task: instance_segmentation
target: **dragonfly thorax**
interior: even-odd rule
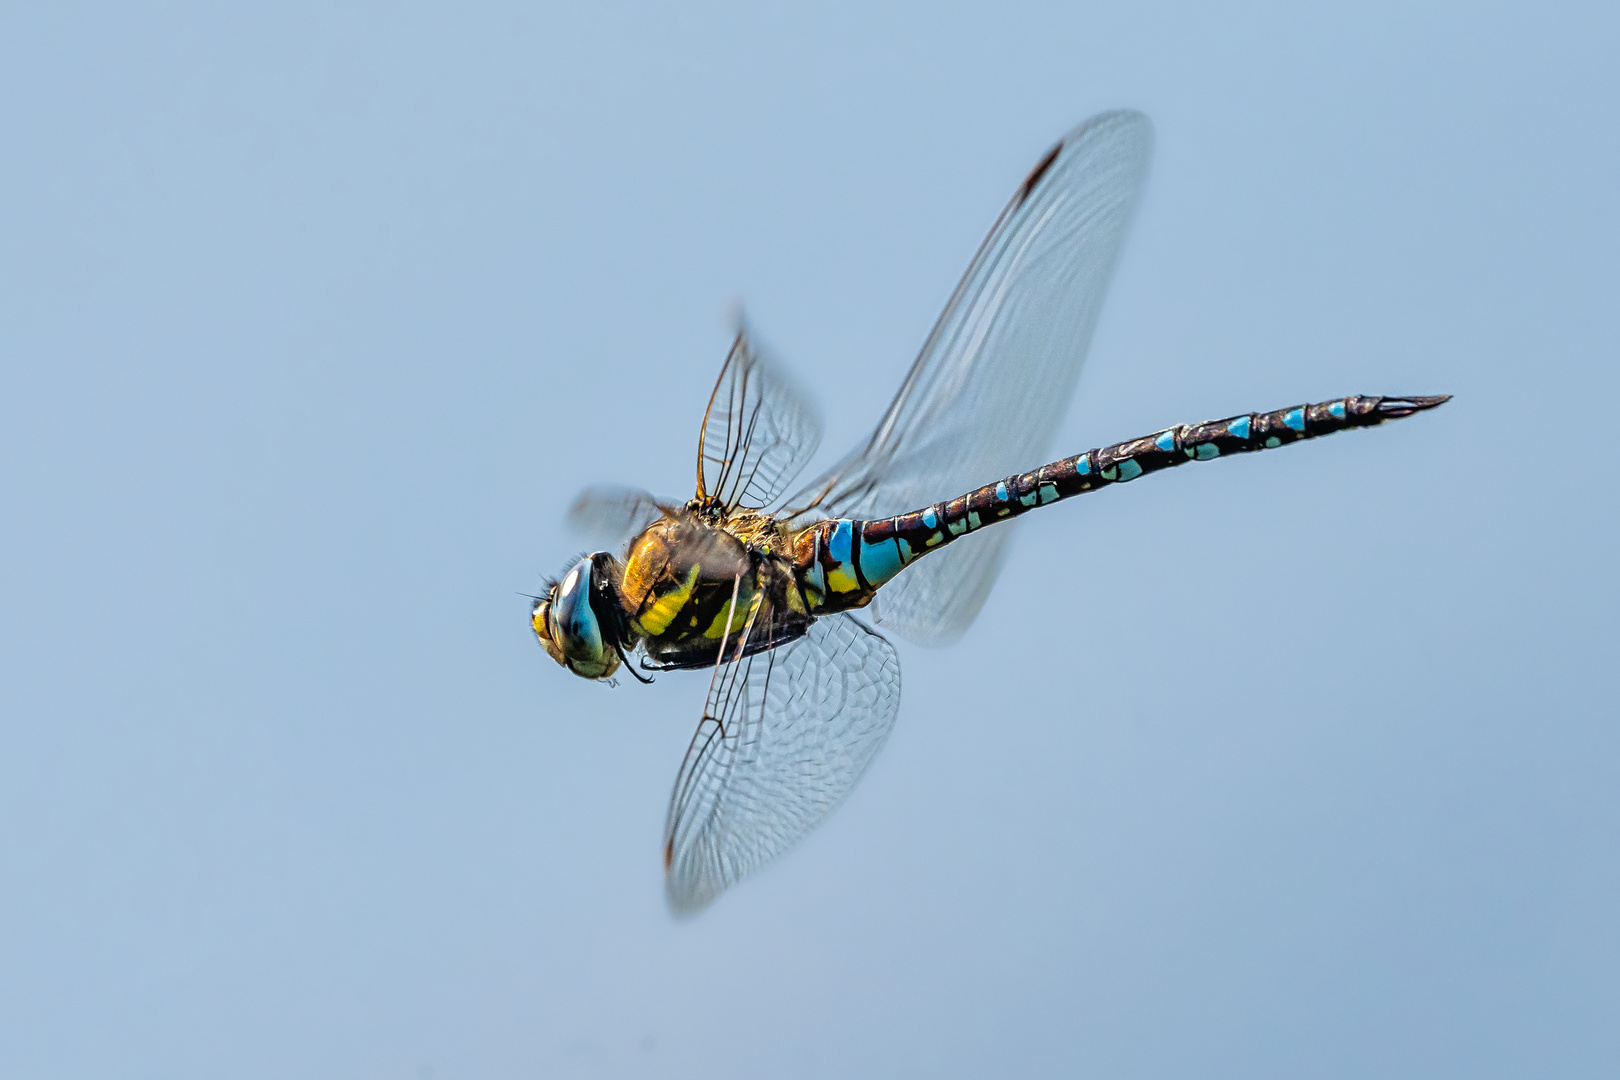
[[[751,651],[801,635],[810,622],[792,561],[783,553],[792,549],[778,523],[762,515],[734,516],[714,526],[695,516],[667,516],[644,530],[631,544],[620,580],[618,596],[629,634],[641,645],[653,667],[693,667],[714,665],[726,644]],[[751,630],[751,620],[763,608],[775,613],[768,633]]]

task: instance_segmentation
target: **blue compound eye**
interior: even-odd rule
[[[590,603],[592,560],[586,557],[571,568],[558,587],[550,610],[553,632],[561,650],[568,659],[587,665],[601,664],[603,643],[600,625]]]
[[[536,605],[532,618],[545,620],[544,630],[536,623],[535,631],[550,654],[576,674],[591,679],[606,679],[620,666],[621,654],[605,639],[598,614],[592,605],[593,594],[607,586],[597,581],[597,565],[602,556],[587,556],[574,565],[552,591],[548,601]]]
[[[613,583],[613,557],[604,552],[583,557],[568,570],[561,581],[551,586],[546,596],[535,598],[530,613],[531,627],[539,643],[552,658],[575,674],[593,680],[610,679],[624,659],[612,623],[604,627],[603,619],[612,619],[617,599]]]

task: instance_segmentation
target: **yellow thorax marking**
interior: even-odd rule
[[[684,581],[649,605],[637,620],[644,634],[650,637],[656,637],[662,634],[690,597],[699,578],[701,566],[693,565]]]
[[[707,639],[716,639],[739,632],[748,622],[758,605],[759,595],[745,593],[739,596],[735,605],[729,599],[702,635]],[[728,626],[727,619],[728,613],[732,616]]]

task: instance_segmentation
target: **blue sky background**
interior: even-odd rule
[[[721,6],[10,4],[0,23],[0,1035],[0,1075],[21,1077],[1218,1076],[1614,1076],[1620,1068],[1620,751],[1615,701],[1616,353],[1620,338],[1620,33],[1610,4],[834,5],[790,13]],[[1456,393],[1445,409],[1385,429],[1170,474],[1027,518],[1007,573],[965,641],[943,652],[900,645],[906,688],[897,732],[853,798],[802,847],[688,923],[665,912],[657,856],[667,790],[701,708],[701,675],[608,689],[566,676],[533,643],[522,596],[577,551],[560,513],[588,480],[688,491],[697,423],[741,298],[766,341],[820,393],[832,456],[871,426],[1003,200],[1055,137],[1090,112],[1128,104],[1156,120],[1156,165],[1057,454],[1206,418],[1353,393]]]

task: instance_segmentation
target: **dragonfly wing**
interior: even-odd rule
[[[1035,167],[1001,215],[950,299],[893,402],[868,440],[789,501],[800,516],[879,518],[918,509],[1043,463],[1071,399],[1132,212],[1147,173],[1152,141],[1151,124],[1140,112],[1102,113],[1075,128]],[[942,644],[958,638],[978,612],[999,570],[1010,525],[965,537],[920,562],[883,588],[878,599],[878,623],[922,643]]]
[[[891,644],[847,613],[817,620],[803,637],[789,644],[716,667],[704,715],[676,779],[667,818],[664,850],[667,899],[676,912],[696,912],[717,897],[724,889],[776,857],[820,823],[851,790],[885,742],[898,711],[900,683],[899,661]]]
[[[599,484],[589,486],[580,492],[570,507],[567,517],[568,526],[578,536],[607,550],[622,550],[627,543],[666,513],[677,512],[677,507],[667,500],[660,500],[644,490],[616,485]]]
[[[787,375],[760,354],[743,324],[740,328],[709,402],[700,435],[697,476],[699,497],[716,497],[727,509],[767,507],[782,495],[820,445],[821,421],[810,399]]]

